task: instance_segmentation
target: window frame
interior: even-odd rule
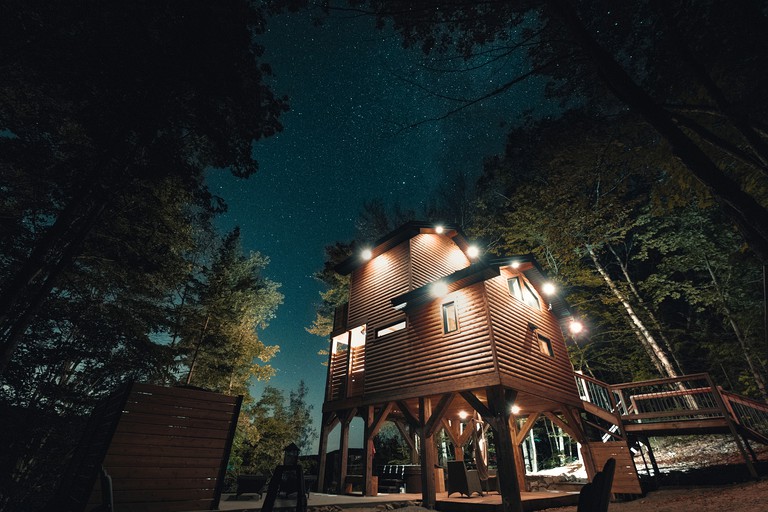
[[[507,289],[510,296],[513,297],[529,307],[541,311],[541,301],[538,294],[529,282],[525,280],[520,276],[512,276],[507,278]]]
[[[441,304],[441,314],[443,333],[445,335],[451,334],[459,331],[459,327],[458,310],[456,301],[449,301]],[[449,330],[450,325],[449,318],[449,314],[452,314],[453,328]]]
[[[407,321],[404,319],[399,321],[388,324],[382,327],[376,329],[376,334],[375,339],[379,339],[390,335],[407,328]]]
[[[550,338],[546,337],[539,333],[536,333],[540,352],[544,355],[554,358],[554,352],[552,343]]]

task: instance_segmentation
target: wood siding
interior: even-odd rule
[[[214,510],[218,505],[221,489],[220,481],[227,458],[242,398],[191,389],[161,387],[143,384],[134,384],[103,463],[113,482],[113,493],[116,512],[149,511]],[[101,499],[96,491],[91,500],[97,502]]]
[[[471,386],[474,377],[494,373],[494,364],[490,343],[486,309],[484,305],[482,284],[477,284],[408,312],[407,328],[375,340],[370,338],[366,346],[366,395],[372,393],[391,392],[391,399],[396,399],[411,387],[438,383],[460,378],[463,388]],[[453,300],[457,306],[459,330],[448,334],[443,334],[442,304]]]
[[[408,291],[409,281],[409,245],[406,241],[373,259],[354,271],[351,278],[350,290],[348,328],[353,328],[363,324],[367,324],[367,342],[375,335],[375,329],[384,325],[404,318],[403,314],[393,309],[390,299]]]
[[[510,295],[506,279],[515,276],[524,278],[520,275],[503,269],[501,276],[485,281],[485,289],[487,294],[493,335],[502,382],[507,386],[577,406],[580,404],[573,375],[573,371],[559,325],[553,315],[548,311],[545,303],[541,303],[541,310],[536,310]],[[541,353],[539,346],[538,333],[550,339],[554,357]],[[537,326],[536,333],[529,328],[529,324]]]
[[[410,240],[411,262],[411,290],[418,288],[469,266],[470,262],[461,249],[448,236],[433,234],[418,234]]]
[[[643,494],[634,463],[632,454],[625,441],[614,441],[605,443],[595,442],[589,442],[589,448],[595,465],[597,470],[601,470],[608,459],[613,457],[616,461],[616,468],[612,488],[612,493]]]

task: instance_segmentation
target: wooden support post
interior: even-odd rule
[[[345,482],[347,475],[349,440],[349,428],[350,424],[356,413],[356,409],[351,410],[346,412],[341,422],[340,440],[339,445],[340,467],[337,494],[343,494]]]
[[[525,478],[526,472],[524,458],[521,444],[518,440],[517,427],[517,421],[515,417],[510,415],[509,420],[509,427],[511,438],[513,442],[513,454],[519,490],[527,490],[526,480]]]
[[[757,481],[759,478],[756,469],[747,453],[745,448],[735,426],[733,417],[726,407],[719,388],[714,383],[710,375],[706,373],[706,378],[716,402],[721,411],[721,413],[725,419],[729,429],[744,460],[751,477]]]
[[[494,417],[493,425],[495,432],[494,439],[496,447],[498,470],[499,489],[501,494],[503,512],[522,512],[522,503],[520,493],[520,488],[514,458],[515,447],[510,429],[510,408],[516,396],[516,392],[507,392],[500,386],[486,388],[489,408]]]
[[[422,505],[427,508],[434,509],[436,502],[436,488],[434,474],[434,470],[436,462],[436,452],[433,433],[429,432],[427,427],[432,416],[432,404],[429,398],[421,397],[419,400],[419,426],[421,441],[421,448],[422,452],[421,463],[422,497]]]
[[[323,413],[322,420],[318,451],[318,461],[317,492],[325,492],[325,478],[327,459],[327,452],[328,438],[330,433],[333,429],[338,420],[334,412],[328,412],[327,413]]]
[[[363,487],[363,496],[372,496],[376,495],[373,484],[373,466],[374,448],[373,439],[375,435],[373,431],[375,427],[374,406],[367,406],[364,410],[365,429],[364,436],[364,447],[363,476],[364,480]]]
[[[644,436],[642,439],[644,443],[648,450],[649,457],[654,473],[654,480],[657,481],[659,476],[661,475],[652,447],[649,440],[648,436]]]

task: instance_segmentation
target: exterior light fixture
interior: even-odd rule
[[[550,282],[547,282],[543,284],[542,289],[543,293],[547,295],[554,295],[556,292],[556,288],[554,284]]]
[[[511,409],[511,413],[514,415],[517,415],[520,411],[521,410],[519,406],[515,405],[512,405]]]
[[[437,281],[431,285],[430,292],[432,296],[436,298],[440,298],[445,297],[448,293],[448,285],[443,281]]]
[[[513,269],[518,269],[520,266],[520,262],[516,260],[515,260],[511,262],[510,265]]]
[[[469,258],[476,258],[479,256],[480,252],[479,248],[474,245],[470,245],[467,249],[466,253]]]
[[[578,334],[582,332],[584,328],[583,324],[579,321],[577,320],[571,320],[569,324],[569,329],[570,333],[574,335]]]
[[[469,415],[466,411],[462,410],[458,413],[459,418],[463,420],[467,418]]]
[[[361,255],[362,259],[366,260],[370,260],[372,257],[372,253],[371,249],[367,249],[366,247],[361,253]]]
[[[444,231],[444,227],[441,225],[437,225],[435,228],[435,232],[438,234],[442,234]]]

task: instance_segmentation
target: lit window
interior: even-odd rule
[[[456,306],[454,302],[450,302],[442,305],[442,311],[443,325],[444,333],[450,333],[458,330],[458,326],[457,313]]]
[[[510,277],[507,281],[510,294],[519,300],[523,301],[527,305],[536,309],[540,309],[540,305],[538,297],[530,285],[526,282],[521,283],[521,279],[517,277]]]
[[[538,337],[540,352],[551,357],[554,357],[554,354],[551,341],[547,338],[539,334]]]
[[[395,332],[406,328],[406,323],[404,320],[397,323],[381,328],[376,331],[376,337],[378,338]]]

